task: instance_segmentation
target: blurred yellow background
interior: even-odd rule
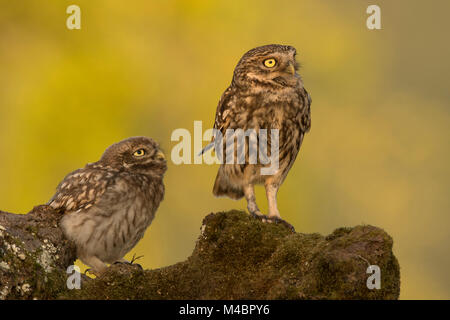
[[[279,207],[282,217],[293,224],[298,232],[328,234],[338,227],[370,224],[382,227],[394,237],[394,251],[401,265],[401,298],[450,299],[449,179],[449,108],[450,46],[448,41],[450,1],[375,1],[381,8],[382,30],[368,30],[366,9],[373,1],[316,1],[110,1],[106,0],[44,1],[0,1],[0,210],[25,213],[35,205],[47,202],[65,174],[99,158],[107,146],[129,136],[146,135],[158,140],[168,156],[175,143],[170,141],[171,132],[178,127],[193,130],[193,120],[203,120],[205,129],[212,126],[218,99],[231,80],[233,68],[243,53],[256,46],[273,43],[290,44],[297,48],[304,83],[312,97],[312,130],[306,137],[299,157],[279,193]],[[210,194],[218,166],[198,165],[175,165],[171,163],[165,179],[166,197],[145,237],[129,255],[145,255],[138,262],[145,268],[157,268],[184,260],[193,250],[203,217],[210,212],[235,208],[245,210],[246,202],[215,198]],[[81,9],[81,30],[67,30],[66,6],[77,3]],[[258,188],[257,199],[263,210],[267,208],[263,188]]]

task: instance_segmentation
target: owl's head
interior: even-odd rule
[[[245,53],[236,66],[233,77],[233,83],[239,86],[258,85],[285,86],[296,86],[300,78],[297,72],[299,65],[296,60],[296,50],[293,46],[272,44],[255,48]]]
[[[167,163],[164,155],[158,144],[152,139],[145,137],[132,137],[114,144],[107,148],[100,160],[101,164],[112,166],[110,167],[123,169],[142,174],[163,175],[167,169]]]

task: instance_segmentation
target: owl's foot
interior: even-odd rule
[[[114,265],[124,264],[126,265],[135,266],[142,270],[144,270],[142,266],[139,264],[132,263],[127,261],[126,262],[122,261],[117,261],[112,264]]]
[[[267,222],[272,223],[279,224],[284,226],[294,233],[295,233],[295,228],[290,224],[286,221],[280,218],[275,216],[276,217],[267,217]]]
[[[102,276],[101,275],[104,271],[105,270],[100,271],[92,268],[89,268],[85,270],[84,275],[85,276],[90,277],[87,275],[88,273],[95,276],[96,277]]]
[[[250,211],[250,214],[255,218],[262,221],[263,222],[268,222],[268,217],[260,212],[261,211]]]
[[[143,257],[143,255],[139,256],[136,257],[136,253],[135,255],[134,253],[130,263],[133,264],[134,264],[135,261]],[[135,264],[137,265],[141,266],[139,264]]]
[[[95,256],[83,256],[79,258],[81,261],[91,268],[89,268],[84,272],[85,276],[88,272],[89,273],[98,277],[106,271],[107,267],[107,265],[98,258]]]
[[[124,259],[119,260],[113,263],[115,265],[120,264],[124,264],[133,266],[137,266],[138,267],[142,270],[143,270],[143,267],[139,264],[133,262],[143,256],[138,256],[136,259],[134,255],[131,262]]]

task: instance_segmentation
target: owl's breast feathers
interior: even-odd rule
[[[245,130],[250,129],[280,129],[280,135],[284,134],[287,125],[289,130],[297,130],[303,133],[310,131],[311,121],[310,111],[311,99],[309,94],[303,86],[293,88],[289,87],[282,90],[269,91],[265,90],[250,90],[242,91],[231,85],[223,94],[217,107],[214,128],[220,131],[224,137],[227,129],[241,129]]]
[[[311,97],[300,82],[297,87],[284,87],[283,89],[277,88],[275,90],[256,88],[252,87],[247,90],[243,90],[232,85],[223,93],[217,108],[214,128],[220,132],[225,139],[228,128],[234,130],[241,129],[245,131],[249,129],[254,129],[258,132],[259,129],[267,129],[267,145],[272,146],[271,135],[271,129],[277,129],[279,134],[279,151],[280,161],[283,167],[283,172],[286,173],[295,160],[303,140],[304,135],[310,130],[311,124],[311,117],[310,113]],[[203,152],[213,145],[216,148],[220,146],[220,141],[213,137],[211,144],[202,151]],[[225,143],[222,144],[223,154],[226,154]],[[246,164],[239,166],[242,171]]]

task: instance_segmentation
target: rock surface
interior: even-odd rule
[[[400,290],[400,278],[399,265],[392,251],[393,239],[381,229],[369,225],[338,229],[326,237],[316,234],[293,233],[281,225],[263,223],[240,211],[213,213],[205,217],[194,251],[187,260],[173,265],[153,270],[142,270],[138,265],[114,264],[101,277],[82,281],[81,289],[68,290],[66,284],[67,277],[66,269],[75,259],[75,247],[65,239],[57,225],[60,214],[45,206],[39,206],[27,215],[17,215],[0,212],[0,299],[226,299],[398,299]],[[369,265],[378,265],[381,271],[381,289],[367,289],[367,278],[372,275],[366,272]]]
[[[61,214],[46,206],[37,206],[29,213],[25,215],[0,212],[0,299],[27,299],[31,298],[48,299],[54,298],[66,290],[66,267],[74,262],[76,258],[76,253],[74,245],[64,238],[63,234],[58,225]]]

